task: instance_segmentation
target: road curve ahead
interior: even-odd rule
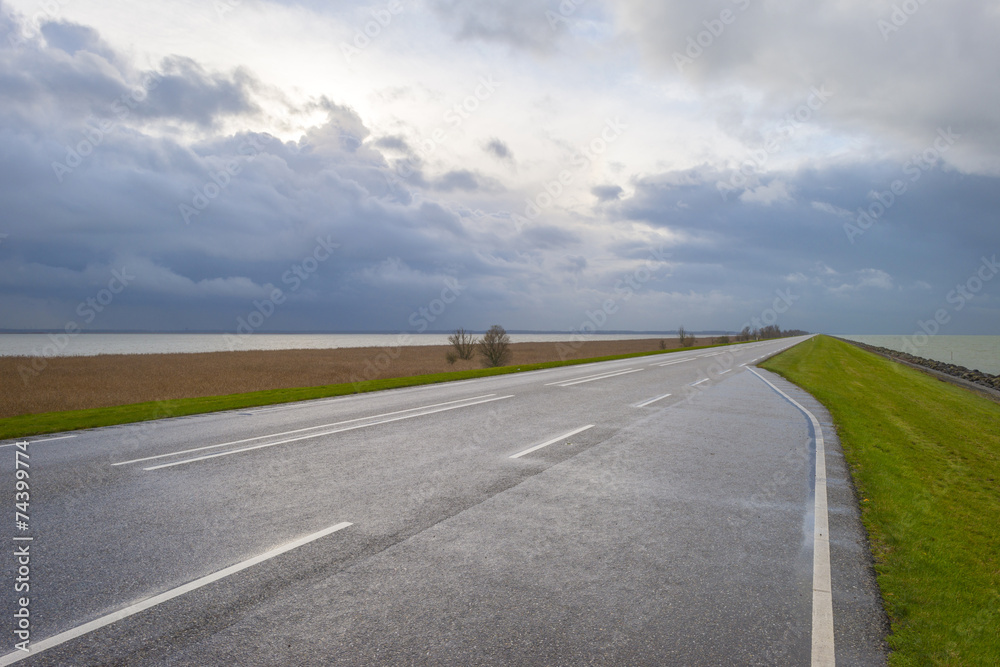
[[[811,396],[752,364],[802,339],[788,339],[592,364],[460,382],[107,428],[0,444],[4,500],[14,510],[17,451],[30,458],[30,525],[23,531],[11,520],[4,528],[4,664],[63,665],[494,664],[832,664],[884,664],[885,623],[853,492],[829,416]],[[30,594],[15,593],[19,556],[27,546]],[[24,625],[27,608],[30,654],[14,649]]]

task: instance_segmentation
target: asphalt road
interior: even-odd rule
[[[816,438],[808,417],[774,388],[787,394],[818,418],[824,435],[834,638],[837,664],[884,664],[886,627],[852,489],[829,415],[813,398],[776,376],[746,366],[802,339],[787,339],[147,423],[29,439],[30,523],[24,532],[14,523],[16,445],[0,442],[0,495],[7,504],[0,609],[6,630],[0,665],[25,656],[22,664],[239,665],[483,664],[780,665],[811,663],[814,640]],[[31,655],[14,650],[22,597],[29,596]],[[14,551],[29,546],[29,594],[14,592],[20,566]]]

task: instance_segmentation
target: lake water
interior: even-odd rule
[[[363,347],[396,347],[402,345],[448,345],[448,334],[259,334],[243,336],[227,334],[178,334],[82,333],[74,336],[62,334],[0,334],[0,356],[90,356],[104,354],[135,354],[190,353],[229,351],[350,348]],[[571,333],[533,333],[529,334],[510,334],[512,342],[557,342],[571,340]],[[595,334],[586,340],[622,340],[658,338],[658,334]]]
[[[912,354],[920,357],[957,365],[995,375],[1000,374],[1000,336],[942,335],[931,336],[871,335],[847,335],[842,338]]]

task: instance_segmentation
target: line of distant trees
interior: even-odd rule
[[[446,353],[446,359],[449,364],[453,364],[458,360],[470,360],[479,355],[483,367],[496,367],[505,365],[511,361],[512,353],[510,349],[511,339],[503,327],[499,325],[493,325],[480,339],[463,328],[458,329],[448,337],[451,348]],[[711,339],[715,344],[777,338],[804,335],[809,332],[796,329],[783,331],[778,325],[768,325],[761,328],[747,326],[739,333],[732,337],[726,335]],[[682,325],[678,330],[678,339],[682,347],[689,347],[695,344],[697,336],[688,333]],[[667,341],[661,339],[660,348],[665,349]]]
[[[741,332],[734,337],[736,341],[741,341],[760,340],[805,335],[810,332],[796,329],[783,330],[777,325],[768,325],[761,328],[745,326]]]

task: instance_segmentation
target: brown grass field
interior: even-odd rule
[[[38,359],[0,356],[0,418],[49,412],[114,406],[141,402],[233,394],[264,390],[316,386],[480,368],[478,359],[448,364],[445,358],[449,346],[412,346],[389,348],[355,348],[142,355],[108,355]],[[657,339],[591,341],[573,344],[572,349],[565,343],[512,343],[512,364],[527,364],[570,359],[579,359],[660,350],[660,340],[670,349],[679,347],[678,339]],[[698,339],[696,345],[710,344],[711,338]],[[37,371],[25,372],[33,364]]]

